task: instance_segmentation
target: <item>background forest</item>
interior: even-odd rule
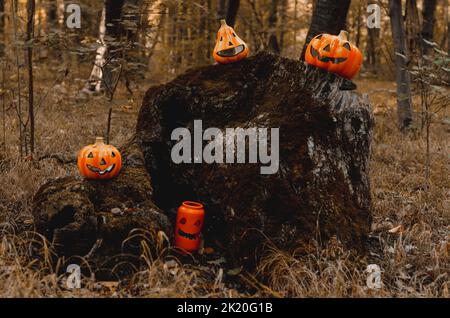
[[[450,119],[449,115],[450,29],[449,0],[342,0],[338,1],[316,0],[96,0],[0,0],[0,212],[0,296],[216,296],[347,297],[396,296],[449,297],[450,273],[450,183],[449,173]],[[32,197],[41,184],[52,178],[76,174],[76,165],[68,165],[82,146],[91,142],[95,136],[104,136],[114,144],[122,144],[133,134],[137,116],[144,94],[150,86],[168,82],[188,69],[213,63],[212,54],[217,32],[223,17],[249,46],[251,55],[264,49],[291,59],[300,59],[306,42],[320,32],[337,33],[344,28],[364,55],[362,70],[355,80],[358,93],[367,94],[373,108],[376,124],[372,149],[371,176],[374,216],[369,257],[357,257],[337,243],[306,257],[299,257],[274,249],[255,274],[247,273],[239,269],[224,269],[220,259],[205,266],[183,265],[174,260],[154,259],[128,282],[100,282],[89,276],[84,277],[85,287],[79,290],[65,290],[62,275],[54,271],[49,259],[39,260],[30,257],[30,237],[19,230],[32,225],[31,211]],[[368,264],[378,264],[382,269],[383,289],[370,290],[366,284]],[[381,28],[369,28],[367,7],[372,4],[380,6]],[[70,9],[69,4],[78,4],[81,10],[79,29]]]

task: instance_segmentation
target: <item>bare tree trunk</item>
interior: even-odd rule
[[[34,103],[34,98],[33,75],[33,46],[32,42],[33,38],[34,28],[35,4],[35,0],[27,0],[27,30],[26,34],[27,48],[28,72],[28,98],[29,102],[28,113],[28,118],[30,126],[30,151],[33,156],[35,147],[35,126]]]
[[[105,64],[106,56],[106,49],[107,51],[105,40],[106,25],[105,20],[105,8],[103,8],[99,25],[99,37],[98,41],[100,44],[96,51],[96,55],[94,65],[89,78],[88,82],[89,90],[97,92],[101,90],[102,85],[103,73],[103,68]]]
[[[366,50],[367,62],[372,73],[377,74],[378,58],[378,46],[380,34],[380,30],[376,28],[368,28],[367,31],[368,31],[367,40],[367,48]]]
[[[49,0],[47,3],[47,10],[48,14],[47,19],[47,23],[52,27],[53,27],[58,23],[57,6],[56,0]]]
[[[447,26],[447,51],[450,56],[450,25],[449,8],[449,0],[445,0],[445,7]]]
[[[194,29],[195,37],[195,42],[197,47],[195,51],[195,53],[194,60],[201,64],[203,63],[203,59],[204,57],[202,53],[203,49],[203,44],[204,36],[203,36],[206,29],[206,17],[204,12],[203,11],[206,6],[205,0],[200,0],[199,3],[199,7],[195,8],[197,25],[196,29]]]
[[[11,15],[13,27],[13,38],[15,45],[15,64],[17,80],[17,100],[16,111],[18,116],[19,124],[19,153],[20,157],[23,157],[24,151],[26,147],[24,149],[24,141],[23,143],[25,133],[24,132],[23,121],[22,117],[21,80],[20,64],[19,55],[19,47],[18,40],[19,42],[18,27],[18,19],[17,15],[18,7],[18,3],[16,0],[12,0],[11,7]],[[12,91],[12,97],[14,101],[14,91]]]
[[[217,13],[219,21],[221,19],[225,19],[226,17],[226,1],[224,0],[219,0],[218,3],[218,9]]]
[[[366,62],[369,67],[370,71],[374,74],[378,74],[378,67],[377,69],[378,63],[379,47],[380,29],[367,27],[367,34],[366,57]],[[377,0],[368,0],[366,5],[377,4]]]
[[[7,151],[6,132],[6,100],[5,83],[6,79],[5,78],[6,74],[5,73],[6,65],[6,61],[2,61],[2,112],[2,129],[3,145],[3,149],[4,157],[8,156],[7,155]]]
[[[211,20],[209,17],[209,13],[206,19],[205,37],[205,47],[204,51],[205,51],[206,60],[209,61],[211,56],[210,41],[211,43],[212,35],[211,36],[212,32],[211,33],[212,25]],[[207,0],[207,11],[208,13],[212,12],[212,0]]]
[[[411,86],[411,80],[409,71],[407,69],[408,61],[406,43],[406,38],[402,12],[402,5],[401,0],[389,0],[389,5],[392,33],[395,50],[396,77],[397,89],[398,120],[399,126],[402,131],[408,128],[412,122],[412,109]]]
[[[0,41],[1,39],[0,46],[0,57],[4,55],[5,45],[5,38],[4,34],[5,20],[4,16],[5,12],[4,0],[0,0]]]
[[[448,44],[449,36],[449,23],[450,25],[449,18],[448,10],[449,10],[448,4],[448,0],[443,0],[443,10],[444,14],[443,21],[443,26],[442,39],[440,42],[440,46],[444,51],[447,46],[445,45]],[[448,47],[450,48],[450,44]]]
[[[4,10],[5,10],[4,0],[0,0],[0,25],[1,31],[3,31],[4,25],[4,12],[5,14]]]
[[[435,19],[435,15],[437,0],[425,0],[423,6],[423,19],[422,36],[423,40],[429,41],[429,42],[433,42],[434,30]],[[423,49],[423,53],[426,55],[431,47],[424,41],[422,42]]]
[[[118,51],[122,50],[121,45],[117,45],[122,34],[122,28],[120,24],[122,13],[122,9],[124,4],[124,0],[105,0],[104,8],[102,12],[102,16],[99,28],[99,40],[101,45],[97,50],[96,59],[89,81],[89,89],[92,91],[100,91],[103,86],[107,87],[109,92],[112,88],[113,83],[112,78],[112,70],[115,66],[114,59],[118,57]]]
[[[181,71],[185,65],[186,57],[186,52],[185,48],[186,44],[186,24],[185,26],[186,18],[186,4],[182,1],[179,2],[178,10],[179,14],[178,13],[177,28],[177,40],[179,44],[177,44],[178,52],[177,54],[180,67]]]
[[[117,43],[121,41],[121,37],[123,32],[123,29],[120,22],[122,18],[122,11],[124,3],[124,0],[105,0],[105,15],[106,31],[107,53],[106,51],[108,61],[104,67],[104,83],[110,92],[113,86],[112,70],[119,65],[115,61],[118,57],[122,55],[121,52],[123,49],[123,44],[117,45]],[[108,41],[109,38],[112,41]]]
[[[419,17],[419,13],[416,0],[406,0],[405,19],[405,29],[407,49],[409,55],[410,63],[417,60],[422,58],[423,53],[422,48],[422,39],[420,21]]]
[[[301,53],[301,60],[304,60],[306,49],[312,38],[319,34],[323,33],[338,34],[341,30],[345,30],[346,26],[346,20],[351,1],[352,0],[317,0],[309,30],[307,35],[305,44]]]
[[[276,31],[277,24],[278,8],[278,0],[272,0],[271,3],[271,9],[269,17],[269,32],[268,49],[273,52],[279,54],[280,52],[280,48],[278,42]]]
[[[283,52],[285,40],[285,35],[287,27],[287,23],[288,7],[288,0],[282,0],[281,7],[281,22],[280,20],[281,26],[280,39],[279,43],[280,49],[280,53]]]
[[[294,0],[294,22],[295,24],[293,34],[293,44],[294,52],[296,52],[297,46],[297,35],[298,27],[297,16],[298,4],[298,0]]]
[[[236,20],[237,15],[240,4],[240,0],[229,0],[229,1],[226,20],[228,25],[232,27],[234,27]]]
[[[361,34],[362,16],[362,11],[361,2],[358,6],[358,10],[357,15],[358,15],[356,19],[356,46],[359,47],[360,47]]]

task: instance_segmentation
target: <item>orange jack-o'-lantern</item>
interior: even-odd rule
[[[236,33],[233,28],[227,25],[226,21],[223,18],[221,21],[221,26],[218,32],[216,43],[213,53],[213,56],[216,62],[223,64],[228,64],[239,61],[247,57],[249,51],[248,47],[244,41],[238,37]]]
[[[95,144],[89,145],[81,149],[78,155],[77,165],[81,175],[88,179],[110,179],[118,175],[121,169],[122,164],[122,160],[120,152],[114,146],[105,144],[102,137],[97,137]]]
[[[204,209],[202,204],[196,202],[188,201],[184,201],[178,210],[175,229],[175,246],[185,251],[190,252],[196,251],[200,247],[201,239],[201,231],[203,226],[204,220]]]
[[[305,56],[305,59],[307,63],[337,74],[347,79],[351,79],[359,72],[363,59],[360,50],[354,45],[348,41],[348,33],[342,30],[338,36],[327,34],[321,34],[312,39],[307,48]]]

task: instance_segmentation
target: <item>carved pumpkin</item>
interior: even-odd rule
[[[221,26],[218,32],[216,43],[213,53],[213,56],[216,62],[223,64],[228,64],[239,61],[247,57],[249,51],[248,47],[244,41],[238,37],[233,28],[227,25],[225,20],[223,18],[221,21]]]
[[[105,144],[102,137],[97,137],[95,144],[89,145],[81,149],[78,155],[77,165],[81,175],[88,179],[110,179],[118,175],[121,169],[122,164],[122,160],[120,152],[114,146]]]
[[[202,204],[196,202],[188,201],[184,201],[178,210],[175,229],[175,243],[176,247],[188,252],[192,252],[197,250],[200,246],[201,240],[201,231],[203,226],[204,218],[204,209]]]
[[[321,34],[312,39],[307,48],[305,56],[305,59],[307,63],[337,74],[347,79],[351,79],[359,72],[363,59],[360,50],[354,45],[348,41],[348,33],[342,30],[338,36],[327,34]]]

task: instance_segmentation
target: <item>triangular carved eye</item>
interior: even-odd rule
[[[345,48],[349,51],[351,51],[351,48],[349,43],[347,42],[342,46]]]
[[[106,161],[102,158],[101,163],[100,161],[100,165],[106,165]]]
[[[94,156],[92,152],[90,152],[87,157],[88,158],[93,158]]]
[[[331,48],[329,43],[323,50],[327,52],[330,52]]]
[[[113,152],[112,151],[111,155],[113,158],[116,157],[115,153]]]
[[[186,218],[182,218],[180,221],[181,224],[186,224]]]
[[[199,221],[198,219],[194,224],[195,226],[200,227],[201,223],[200,219]]]
[[[318,40],[320,40],[321,39],[323,35],[321,35],[323,34],[319,35],[315,38]]]

